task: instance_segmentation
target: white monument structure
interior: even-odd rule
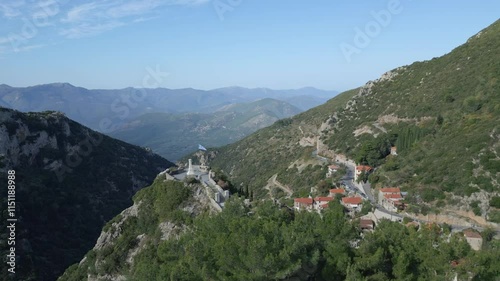
[[[192,165],[192,161],[190,158],[188,161],[189,165],[188,166],[187,176],[195,176],[195,173]]]

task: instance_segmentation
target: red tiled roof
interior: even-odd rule
[[[336,194],[341,194],[345,193],[345,190],[340,188],[336,188],[338,189],[330,189],[330,191],[328,192]]]
[[[371,219],[362,219],[361,218],[360,223],[361,228],[365,228],[368,227],[372,228],[374,223]]]
[[[319,202],[326,201],[328,202],[333,200],[333,198],[331,197],[316,197],[314,200]]]
[[[328,204],[322,204],[321,206],[324,210],[324,208],[328,208]]]
[[[339,166],[335,165],[331,165],[327,167],[331,169],[333,170],[336,170],[340,168]]]
[[[461,264],[465,262],[465,261],[463,258],[459,260],[454,260],[450,262],[450,263],[452,267],[456,267]]]
[[[468,229],[463,231],[465,236],[469,238],[482,238],[482,237],[478,232]]]
[[[345,197],[341,199],[344,204],[361,204],[362,202],[362,198],[360,197]]]
[[[368,171],[372,170],[372,167],[371,166],[363,165],[358,165],[360,166],[356,166],[356,171]]]
[[[393,193],[395,194],[385,194],[384,197],[388,199],[402,199],[402,198],[401,194],[397,193]]]
[[[387,193],[401,193],[400,188],[394,187],[385,187],[387,188],[382,188],[381,187],[380,192]]]
[[[313,204],[313,199],[311,198],[296,198],[295,197],[294,202],[299,203],[309,204]]]

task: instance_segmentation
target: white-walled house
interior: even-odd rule
[[[481,234],[471,229],[467,229],[463,231],[463,232],[467,242],[468,242],[472,249],[478,251],[481,249],[483,241]]]
[[[385,187],[387,188],[382,188],[379,190],[378,199],[379,204],[383,206],[387,210],[395,212],[399,210],[404,209],[404,204],[402,203],[403,197],[400,188],[394,187]]]
[[[344,195],[345,194],[345,190],[341,188],[336,188],[334,189],[330,189],[329,191],[329,195],[327,196],[331,197],[335,197],[338,194]]]
[[[313,199],[315,200],[314,201],[313,208],[316,209],[323,209],[325,204],[327,205],[329,202],[334,200],[334,198],[330,197],[317,197]]]
[[[357,181],[358,177],[364,172],[366,174],[370,173],[373,169],[371,166],[365,165],[359,165],[355,167],[354,181]]]
[[[332,177],[334,173],[338,171],[341,168],[337,165],[329,165],[328,167],[328,171],[326,175],[326,177]]]
[[[294,208],[297,210],[312,210],[314,206],[313,207],[314,200],[311,198],[295,198],[294,201]]]
[[[362,206],[362,198],[360,197],[346,197],[342,198],[342,205],[344,205],[347,209],[355,211],[360,211]]]

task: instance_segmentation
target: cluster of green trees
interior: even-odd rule
[[[345,217],[343,208],[338,202],[331,202],[322,215],[312,212],[295,212],[285,207],[278,206],[268,201],[262,201],[252,208],[245,206],[239,198],[232,198],[221,213],[216,215],[201,215],[188,224],[189,230],[178,238],[161,241],[154,225],[160,222],[157,209],[141,209],[142,214],[123,224],[122,237],[113,246],[97,252],[91,251],[83,265],[71,267],[60,280],[87,280],[87,268],[93,268],[90,274],[121,274],[132,280],[279,280],[294,278],[298,280],[450,280],[456,275],[460,278],[476,280],[495,280],[500,274],[500,242],[491,239],[493,235],[487,235],[484,250],[477,253],[471,249],[460,233],[442,235],[443,230],[438,227],[424,227],[420,230],[383,220],[374,232],[361,235],[356,221],[350,222]],[[154,200],[155,196],[165,197],[160,193],[174,193],[178,204],[185,200],[175,183],[141,193],[142,200]],[[123,258],[138,242],[133,238],[142,233],[153,236],[135,258],[131,266],[117,260]],[[94,266],[96,257],[100,259],[98,270]],[[145,217],[154,218],[146,224],[142,221]],[[173,205],[167,204],[167,208],[171,213]]]
[[[497,258],[500,248],[498,242],[488,242],[489,249],[479,253],[472,251],[460,234],[450,235],[449,242],[441,234],[442,230],[437,227],[418,230],[399,224],[386,221],[379,224],[375,232],[366,234],[362,240],[356,226],[345,219],[342,206],[332,202],[323,216],[307,212],[294,213],[265,202],[251,212],[236,200],[228,204],[221,215],[210,217],[202,217],[197,219],[192,230],[178,240],[171,240],[160,243],[157,248],[152,245],[139,258],[152,257],[154,262],[141,263],[134,266],[131,276],[133,280],[280,280],[294,277],[300,280],[448,280],[457,275],[462,278],[474,276],[473,280],[495,280],[500,274],[500,263]]]
[[[411,148],[413,144],[417,143],[419,140],[425,136],[430,133],[430,129],[417,126],[408,126],[401,129],[397,136],[397,140],[395,143],[399,152],[403,152]]]
[[[395,142],[398,137],[398,134],[384,134],[376,138],[372,138],[368,140],[363,142],[361,146],[358,150],[356,155],[354,159],[357,163],[365,165],[369,165],[373,167],[378,166],[383,162],[386,156],[390,154],[390,148]]]

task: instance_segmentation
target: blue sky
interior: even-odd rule
[[[67,82],[87,88],[122,88],[130,86],[141,87],[149,69],[159,69],[170,74],[158,86],[170,88],[188,88],[211,89],[225,86],[266,87],[277,89],[298,88],[308,86],[333,90],[345,90],[359,86],[393,68],[445,54],[499,18],[500,0],[475,1],[445,0],[440,1],[392,0],[375,1],[299,0],[109,0],[93,1],[43,0],[13,0],[0,2],[0,82],[17,87],[56,82]]]

